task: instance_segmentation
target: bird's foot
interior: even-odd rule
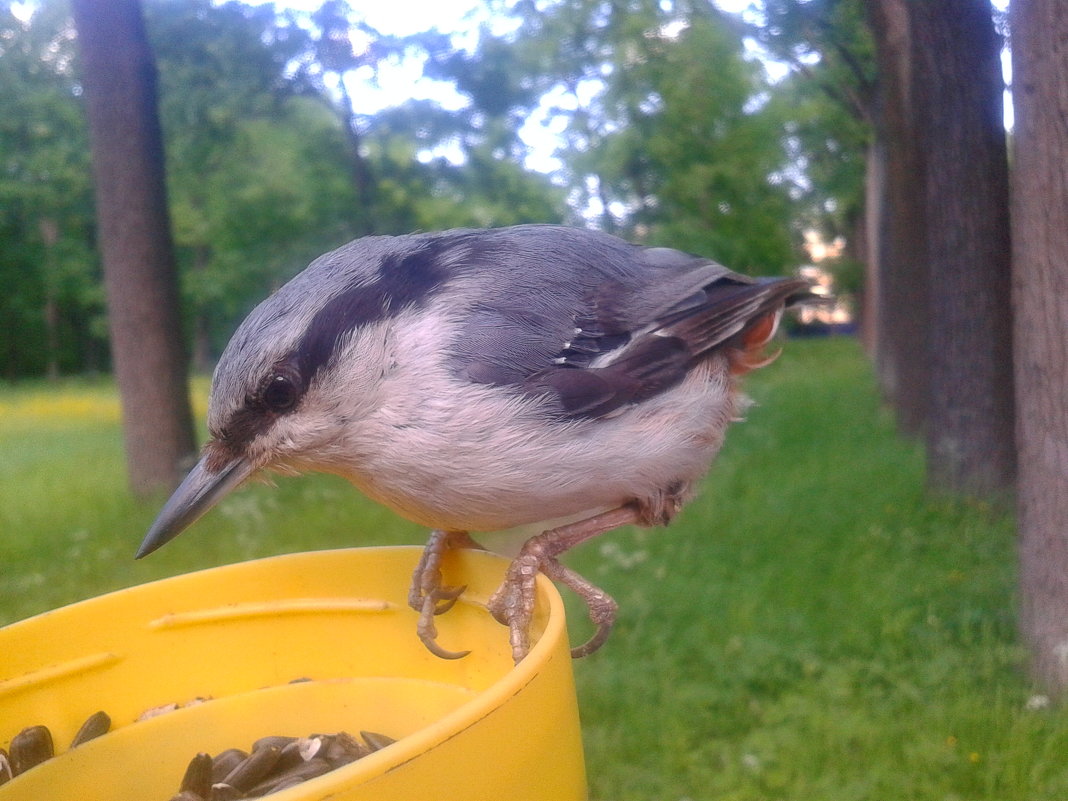
[[[527,542],[520,553],[509,566],[504,581],[487,603],[487,608],[495,619],[509,628],[509,641],[514,661],[517,665],[529,651],[529,628],[533,617],[536,577],[541,567],[542,556],[537,553],[538,547],[530,547],[538,537]]]
[[[607,593],[558,561],[557,556],[570,548],[604,532],[620,526],[639,522],[639,509],[629,505],[600,514],[588,519],[547,531],[528,540],[509,567],[502,585],[488,601],[488,609],[497,620],[509,628],[509,639],[514,662],[518,664],[530,650],[529,632],[534,610],[536,576],[539,571],[570,588],[586,602],[590,618],[596,627],[595,635],[584,644],[572,649],[572,657],[577,658],[592,654],[607,640],[615,620],[618,605]]]
[[[466,656],[470,651],[450,651],[437,644],[437,631],[434,618],[452,608],[467,586],[444,586],[439,564],[445,552],[452,548],[482,548],[466,532],[456,531],[435,530],[431,534],[414,572],[408,599],[409,605],[420,614],[416,632],[427,649],[442,659],[457,659]]]

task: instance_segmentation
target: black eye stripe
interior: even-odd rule
[[[315,373],[329,364],[336,354],[338,344],[349,332],[366,325],[393,317],[409,307],[422,305],[442,287],[449,275],[443,263],[448,250],[460,246],[461,238],[452,241],[430,239],[421,247],[410,252],[390,254],[384,258],[374,281],[341,292],[324,305],[312,319],[291,358],[298,367],[301,378],[302,389],[306,389]]]
[[[267,431],[278,416],[296,408],[317,374],[331,363],[336,356],[339,343],[354,329],[396,316],[406,309],[423,305],[442,288],[457,263],[457,248],[467,254],[472,245],[466,235],[446,238],[428,237],[420,243],[409,243],[401,250],[385,255],[372,281],[341,291],[320,308],[291,352],[272,367],[257,388],[233,414],[219,435],[235,450]]]

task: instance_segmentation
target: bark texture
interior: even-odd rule
[[[912,97],[913,45],[908,0],[866,0],[875,42],[879,78],[874,119],[874,139],[868,163],[870,274],[875,277],[876,369],[883,392],[895,409],[899,425],[906,434],[919,435],[923,430],[928,403],[927,329],[928,277],[925,255],[926,235],[924,163]]]
[[[929,485],[933,488],[979,497],[1011,494],[1015,472],[1008,168],[1000,58],[1001,41],[995,30],[989,0],[943,0],[937,3],[912,3],[910,11],[915,60],[912,94],[916,118],[924,121],[916,130],[924,155],[925,173],[926,261],[929,271],[927,328],[929,397],[925,428]]]
[[[1013,85],[1015,114],[1013,190],[1013,290],[1016,309],[1015,354],[1017,397],[1017,437],[1019,453],[1018,519],[1021,566],[1021,627],[1032,654],[1032,669],[1036,678],[1053,692],[1063,696],[1068,683],[1068,165],[1068,5],[1061,0],[1014,0],[1009,13],[1013,44]]]
[[[182,341],[175,260],[166,203],[162,138],[157,109],[155,65],[148,43],[140,4],[135,0],[74,0],[73,9],[81,52],[83,84],[91,142],[99,243],[103,261],[113,362],[122,402],[125,449],[131,488],[139,495],[174,485],[194,447],[192,419],[188,395],[185,352]]]

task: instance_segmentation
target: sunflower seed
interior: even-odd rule
[[[247,797],[245,793],[238,789],[227,783],[217,783],[212,786],[209,801],[234,801],[237,799],[242,799]]]
[[[333,766],[325,760],[317,758],[313,758],[294,767],[289,770],[266,778],[248,791],[249,796],[255,798],[277,791],[279,784],[300,783],[325,774],[333,770]]]
[[[322,756],[336,768],[348,764],[372,753],[370,748],[346,732],[340,732],[333,737],[324,752]]]
[[[268,776],[274,768],[282,751],[277,745],[266,745],[253,753],[234,768],[224,779],[224,783],[245,792]]]
[[[222,752],[213,758],[206,754],[198,754],[188,767],[179,792],[171,801],[231,801],[235,799],[257,798],[292,787],[346,765],[394,742],[393,738],[374,732],[360,732],[366,743],[342,730],[335,734],[313,734],[307,737],[267,736],[256,740],[249,753],[233,747]]]
[[[212,783],[217,783],[222,782],[237,765],[247,759],[249,754],[241,749],[231,748],[219,753],[214,757],[211,778]]]
[[[45,726],[39,725],[25,728],[13,738],[10,744],[10,761],[13,775],[18,775],[51,758],[54,754],[54,747],[50,730]]]
[[[301,738],[297,744],[298,753],[303,761],[307,761],[317,756],[323,747],[323,739],[321,735],[314,735],[307,738]]]
[[[386,747],[397,741],[394,739],[379,733],[367,731],[360,731],[361,736],[371,749],[372,751],[376,751]]]
[[[282,749],[299,739],[297,737],[287,736],[267,736],[259,739],[253,743],[251,750],[254,752],[268,745],[275,745]]]
[[[111,719],[104,711],[98,711],[89,717],[82,725],[71,742],[71,748],[74,748],[84,743],[108,732],[111,725]]]
[[[180,787],[180,792],[190,792],[206,799],[211,791],[211,778],[213,763],[211,756],[206,753],[198,753],[189,763],[182,780]]]

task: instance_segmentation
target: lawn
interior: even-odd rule
[[[869,369],[852,340],[791,341],[779,362],[753,376],[748,385],[755,404],[732,434],[700,497],[667,530],[616,532],[575,552],[569,562],[614,595],[622,606],[616,631],[602,651],[575,664],[592,798],[597,801],[712,799],[989,799],[1068,799],[1068,719],[1028,685],[1015,629],[1013,521],[996,510],[925,495],[920,449],[895,437],[889,417],[878,403]],[[135,563],[131,557],[159,504],[133,501],[125,491],[118,406],[110,383],[80,381],[58,386],[26,383],[0,391],[0,624],[115,588],[189,570],[281,552],[362,544],[418,543],[425,532],[360,497],[343,482],[330,477],[287,478],[240,492],[157,555]],[[574,641],[588,632],[579,605],[569,603]],[[202,417],[206,384],[199,380],[194,389]]]

